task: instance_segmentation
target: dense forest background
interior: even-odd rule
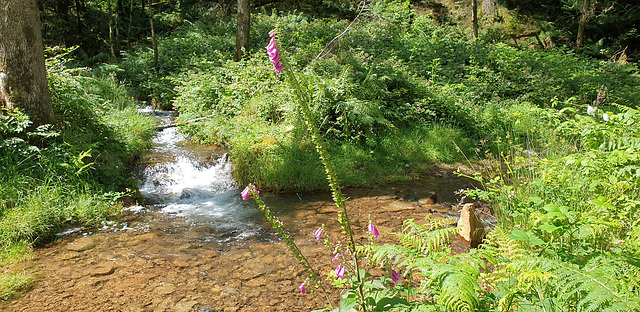
[[[535,1],[480,0],[478,8],[483,39],[495,42],[500,41],[522,44],[526,42],[544,49],[555,47],[579,48],[573,51],[604,59],[619,58],[623,53],[631,60],[638,60],[640,37],[637,24],[640,19],[640,9],[638,1],[553,0]],[[235,14],[237,1],[213,1],[191,0],[178,1],[116,0],[98,1],[76,0],[38,0],[39,7],[42,12],[43,34],[48,45],[79,46],[80,61],[90,63],[103,62],[115,57],[123,57],[121,52],[141,44],[150,44],[150,33],[149,14],[153,14],[157,34],[164,35],[203,18],[213,22],[228,18]],[[251,2],[251,9],[261,11],[299,12],[318,17],[355,18],[359,1],[349,0],[322,0],[294,1],[262,0]],[[472,1],[445,1],[407,1],[420,14],[431,14],[438,23],[459,26],[471,29]],[[584,42],[581,47],[575,46],[581,21],[584,20]],[[537,41],[526,40],[537,36]],[[254,39],[254,48],[259,45]],[[147,11],[150,4],[153,11]]]

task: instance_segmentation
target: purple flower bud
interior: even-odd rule
[[[320,239],[322,235],[323,231],[322,227],[321,227],[317,229],[314,234],[316,238],[316,239]]]
[[[339,253],[336,253],[334,257],[333,259],[332,257],[332,262],[335,262],[339,260]]]
[[[379,235],[379,233],[376,227],[371,223],[369,223],[368,228],[368,232],[372,234],[373,234],[374,238],[377,238]]]
[[[392,281],[391,286],[395,286],[398,283],[400,276],[401,275],[394,270],[392,270],[391,275],[391,277]]]
[[[345,268],[343,266],[339,265],[338,265],[335,270],[334,273],[335,271],[336,276],[340,278],[341,279],[345,278],[344,277],[345,272]]]
[[[301,294],[306,294],[306,282],[303,282],[299,287]]]

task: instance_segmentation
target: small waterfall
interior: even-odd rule
[[[202,234],[201,240],[220,242],[229,242],[256,235],[260,230],[260,219],[255,209],[249,204],[241,200],[240,192],[233,180],[231,174],[233,168],[226,154],[216,156],[216,152],[189,145],[185,136],[174,127],[161,130],[153,140],[153,146],[147,157],[146,166],[141,173],[139,190],[154,210],[167,215],[183,218],[190,229],[195,229]],[[170,112],[149,110],[165,124],[170,123],[172,116]]]

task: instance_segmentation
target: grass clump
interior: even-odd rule
[[[133,160],[147,148],[155,129],[155,121],[152,117],[140,115],[136,106],[112,75],[101,76],[91,73],[88,69],[68,67],[63,54],[48,58],[49,78],[54,110],[59,123],[53,126],[27,131],[30,124],[29,117],[18,111],[5,111],[0,117],[0,171],[0,234],[0,262],[6,270],[30,255],[31,247],[51,241],[55,234],[70,226],[99,226],[109,216],[119,211],[120,207],[116,200],[138,186],[130,171]],[[0,298],[5,301],[29,285],[33,279],[24,273],[5,273],[0,279]]]
[[[5,301],[14,298],[31,287],[34,281],[33,277],[23,272],[17,273],[12,272],[0,274],[0,300]]]

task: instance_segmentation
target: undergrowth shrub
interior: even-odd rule
[[[4,266],[10,265],[17,270],[21,266],[13,264],[28,256],[32,246],[50,241],[57,233],[70,226],[98,226],[121,207],[115,201],[136,187],[137,183],[130,172],[133,160],[147,148],[156,123],[152,117],[139,114],[136,106],[112,75],[95,76],[86,68],[67,68],[66,53],[50,57],[47,61],[53,108],[59,123],[52,126],[42,126],[30,132],[26,130],[31,123],[28,116],[18,111],[3,111],[0,117],[0,218],[0,263]],[[17,292],[24,290],[34,280],[25,274],[5,271],[0,277],[0,299],[7,300]]]

